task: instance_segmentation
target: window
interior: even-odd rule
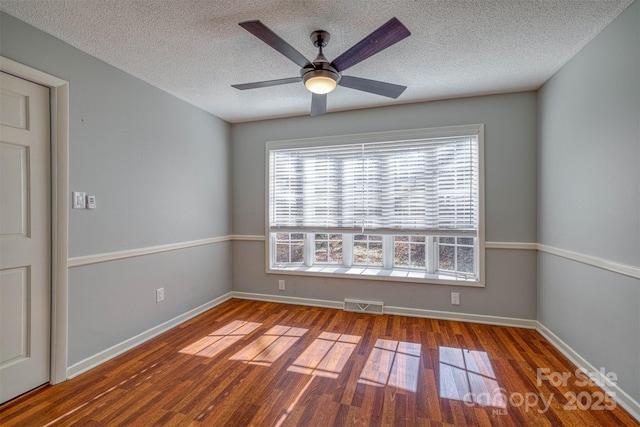
[[[473,238],[447,237],[440,237],[438,242],[439,256],[438,255],[439,264],[438,268],[443,271],[449,271],[465,273],[473,273],[474,269],[474,258],[475,244]]]
[[[426,241],[428,239],[424,236],[395,236],[394,241],[394,265],[400,267],[407,267],[424,268],[426,265],[426,256],[427,252],[426,247]]]
[[[353,239],[353,265],[363,265],[367,266],[369,265],[382,266],[382,256],[383,252],[382,237],[381,235],[359,235],[355,235]]]
[[[275,233],[274,237],[275,241],[276,251],[275,260],[277,264],[285,265],[292,264],[299,264],[303,262],[304,250],[304,233]]]
[[[342,251],[343,243],[341,234],[331,234],[323,233],[321,234],[315,234],[315,262],[318,263],[339,264],[343,264],[343,255]]]
[[[267,227],[268,243],[268,272],[304,274],[342,274],[399,280],[444,282],[477,285],[482,283],[483,240],[481,202],[482,125],[349,136],[334,138],[267,143],[268,215]]]

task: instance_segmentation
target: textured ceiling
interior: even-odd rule
[[[232,84],[299,76],[299,67],[236,24],[257,18],[312,61],[317,52],[308,38],[311,32],[320,28],[331,33],[331,40],[324,52],[330,61],[395,15],[413,33],[410,37],[349,69],[345,74],[409,86],[397,100],[341,87],[328,95],[328,112],[402,103],[534,89],[539,87],[629,5],[632,0],[258,0],[1,0],[0,9],[98,58],[229,122],[235,122],[309,114],[311,95],[301,83],[242,91],[231,88]]]

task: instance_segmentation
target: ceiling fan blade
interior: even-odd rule
[[[375,80],[368,79],[343,75],[338,84],[341,86],[359,90],[379,95],[396,99],[403,93],[407,86],[398,85]]]
[[[326,108],[327,94],[317,94],[313,93],[312,96],[311,112],[310,116],[315,116],[320,115],[326,113]]]
[[[390,46],[411,35],[409,31],[398,19],[394,17],[380,27],[355,45],[343,53],[330,64],[340,72],[376,54]]]
[[[293,47],[258,20],[240,22],[239,25],[276,50],[289,59],[303,68],[311,64],[312,63]]]
[[[236,89],[243,90],[267,87],[280,85],[300,82],[302,80],[301,77],[293,77],[291,78],[287,78],[256,82],[241,84],[230,85]]]

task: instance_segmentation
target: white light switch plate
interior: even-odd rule
[[[84,209],[86,208],[86,204],[85,200],[86,194],[85,192],[73,192],[72,195],[73,205],[73,209]]]

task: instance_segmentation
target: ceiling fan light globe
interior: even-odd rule
[[[337,86],[337,82],[333,79],[329,77],[323,76],[316,76],[308,79],[305,83],[305,87],[311,92],[317,94],[326,94],[334,90]]]
[[[326,68],[318,68],[309,70],[308,68],[301,70],[302,79],[306,88],[311,92],[315,94],[327,94],[335,89],[340,78],[340,74],[330,68],[328,64],[313,64],[317,66],[323,66]]]

